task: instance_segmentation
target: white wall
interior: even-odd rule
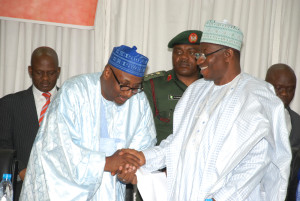
[[[204,23],[209,19],[221,20],[226,19],[233,24],[240,27],[244,34],[244,42],[242,50],[241,64],[244,71],[263,79],[269,66],[279,62],[288,64],[294,69],[299,80],[300,78],[300,0],[294,0],[170,0],[99,0],[95,26],[95,30],[83,30],[79,29],[14,21],[0,20],[0,97],[27,88],[32,84],[27,72],[27,66],[29,65],[31,52],[38,46],[45,45],[53,47],[58,53],[62,70],[58,85],[71,76],[83,73],[101,71],[106,63],[113,47],[123,44],[137,46],[138,50],[149,57],[148,73],[172,68],[171,57],[171,52],[167,47],[169,40],[180,32],[189,29],[203,29]],[[291,107],[300,114],[300,85],[298,81],[295,97]]]

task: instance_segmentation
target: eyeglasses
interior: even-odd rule
[[[228,49],[228,47],[224,47],[222,48],[221,48],[213,52],[207,54],[201,53],[195,53],[196,60],[199,60],[197,59],[202,58],[204,60],[206,60],[207,57],[213,54],[218,52],[219,51],[224,49]]]
[[[122,85],[116,76],[113,70],[111,69],[113,68],[110,68],[112,72],[115,79],[119,85],[120,86],[120,90],[123,91],[127,91],[131,90],[132,92],[132,93],[136,94],[142,92],[143,90],[142,86],[141,88],[130,88],[132,87]]]

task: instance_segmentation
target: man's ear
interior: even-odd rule
[[[106,65],[102,74],[105,79],[108,79],[110,77],[111,71],[109,65]]]
[[[61,70],[61,67],[58,67],[58,71],[57,69],[58,73],[58,75],[57,80],[59,78]]]
[[[229,62],[233,57],[234,56],[234,52],[232,48],[229,48],[225,50],[224,53],[225,62]]]
[[[32,66],[28,66],[28,72],[31,79],[32,77]]]

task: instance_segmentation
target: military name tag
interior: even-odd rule
[[[179,95],[168,95],[168,99],[171,100],[178,100],[183,96]]]

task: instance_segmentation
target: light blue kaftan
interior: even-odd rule
[[[110,172],[104,172],[105,161],[105,157],[111,155],[120,148],[130,148],[142,150],[152,146],[156,143],[155,130],[152,113],[146,97],[143,93],[136,94],[120,106],[103,98],[101,94],[100,78],[101,73],[81,75],[66,81],[50,105],[46,115],[36,137],[32,150],[20,199],[22,201],[43,201],[50,200],[57,201],[84,200],[111,201],[115,200],[119,201],[125,199],[125,185],[120,182],[115,176],[111,176]]]
[[[245,73],[242,73],[226,85],[218,86],[211,81],[199,80],[190,85],[176,106],[174,116],[174,133],[164,140],[159,146],[145,150],[146,163],[145,168],[151,171],[167,166],[168,201],[203,201],[207,198],[214,198],[218,201],[283,201],[286,194],[291,156],[289,141],[290,121],[282,103],[275,94],[272,86]]]

